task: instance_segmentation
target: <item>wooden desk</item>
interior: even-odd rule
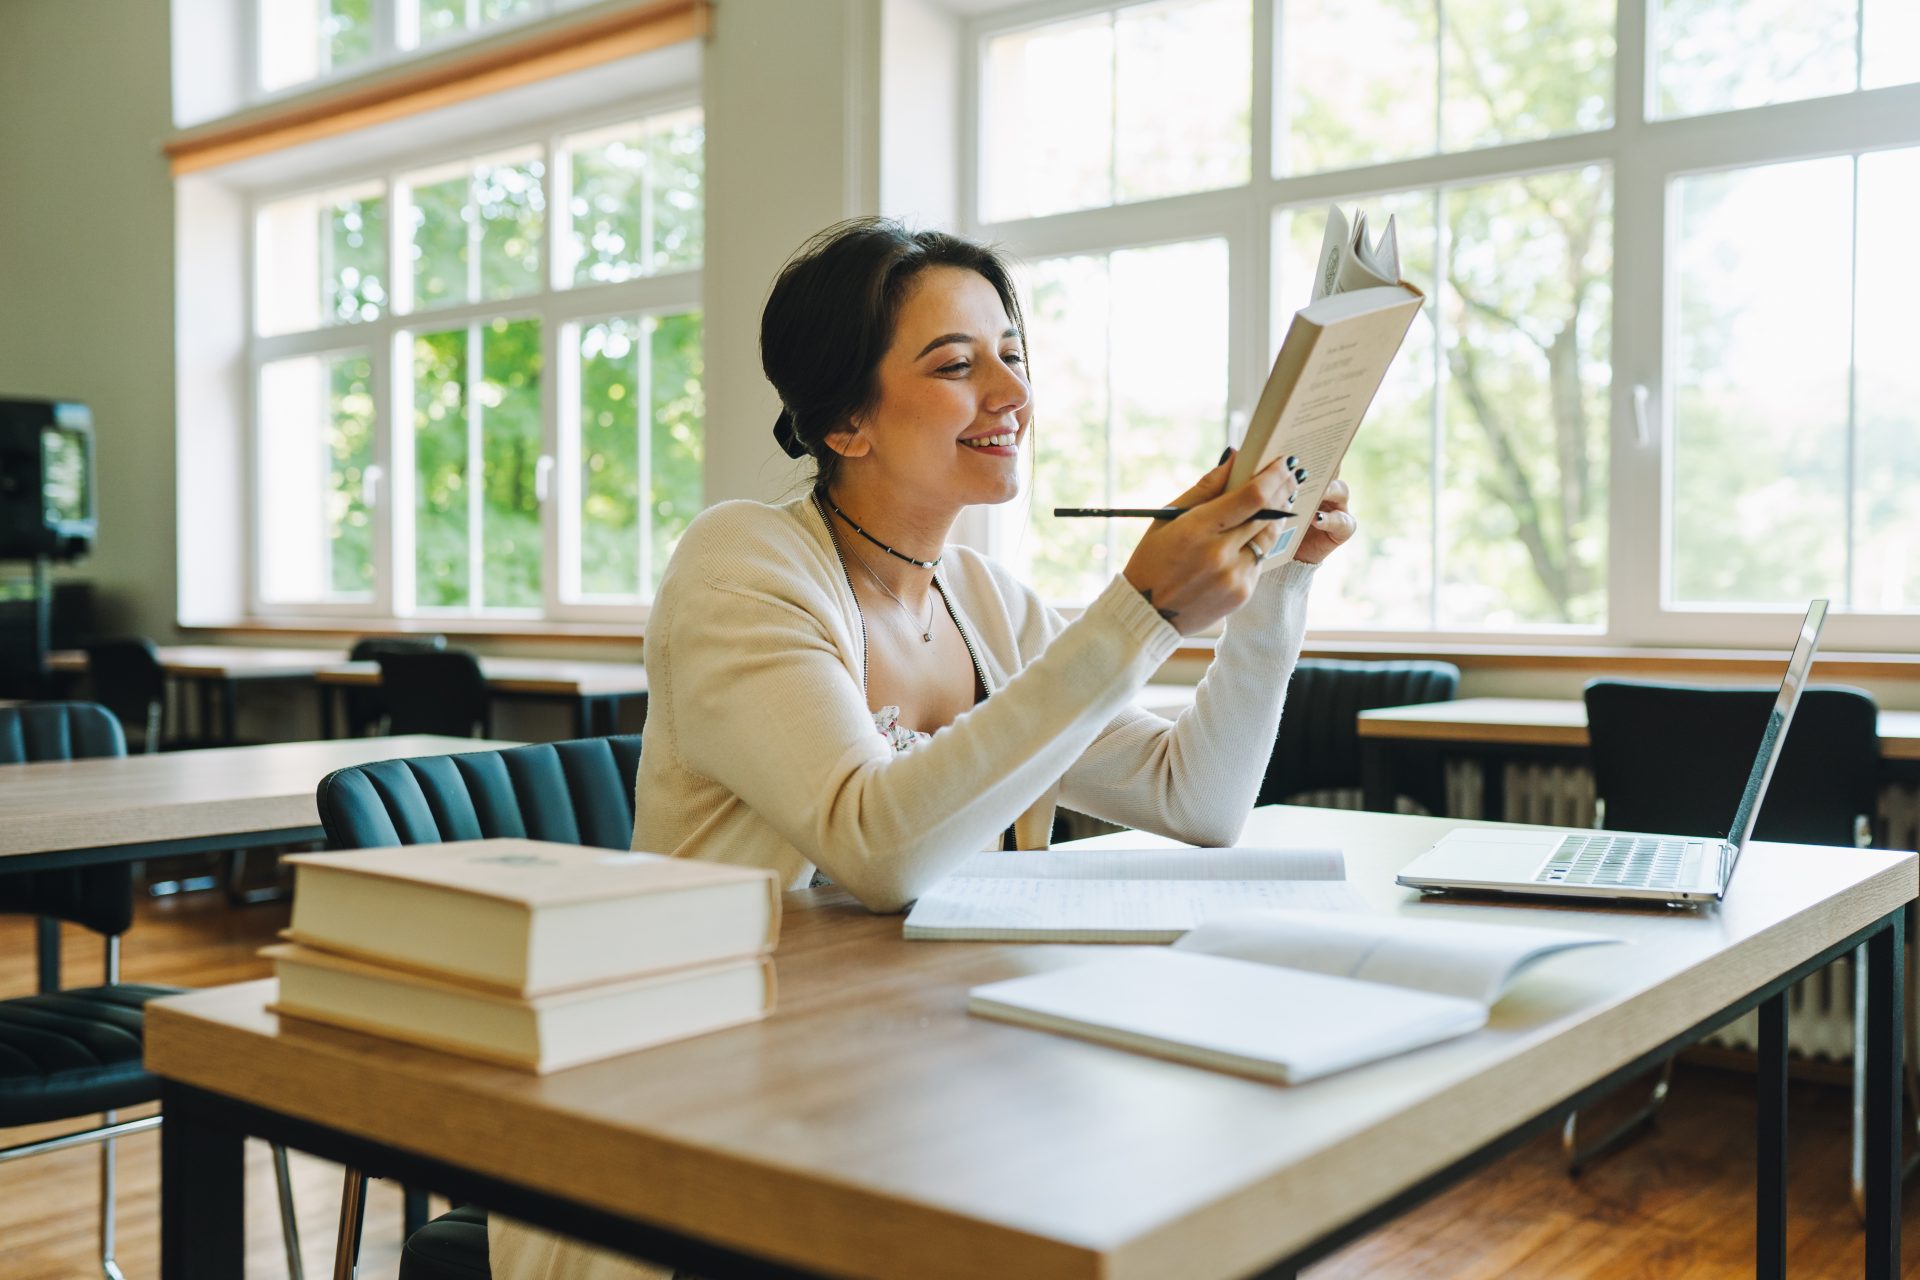
[[[344,661],[346,654],[339,650],[204,646],[162,646],[156,649],[162,669],[169,679],[199,687],[198,715],[200,736],[205,741],[216,718],[216,695],[220,742],[236,741],[236,696],[238,683],[311,679],[322,668]],[[54,671],[72,674],[84,673],[88,667],[88,656],[83,650],[60,650],[49,655],[49,667]]]
[[[493,695],[563,700],[573,703],[579,737],[617,733],[619,704],[625,698],[643,697],[648,690],[644,664],[484,656],[478,660]],[[322,694],[323,735],[330,736],[336,731],[331,688],[379,686],[381,679],[378,662],[336,662],[313,673]]]
[[[1344,845],[1354,880],[1377,909],[1411,915],[1577,925],[1621,935],[1633,945],[1555,956],[1521,978],[1483,1032],[1302,1086],[1280,1087],[965,1015],[967,987],[1088,959],[1099,947],[902,942],[897,917],[871,917],[834,889],[791,894],[777,959],[781,1005],[767,1021],[541,1078],[266,1014],[271,981],[216,989],[154,1003],[147,1014],[147,1065],[164,1077],[163,1276],[235,1280],[241,1273],[241,1134],[255,1133],[706,1276],[1034,1276],[1126,1280],[1287,1275],[1484,1164],[1738,1011],[1763,1009],[1758,1274],[1782,1274],[1785,1242],[1785,987],[1863,940],[1870,950],[1869,1276],[1893,1276],[1897,1258],[1898,993],[1905,905],[1920,887],[1914,855],[1753,845],[1721,907],[1690,913],[1432,903],[1391,885],[1391,874],[1455,822],[1281,807],[1256,812],[1247,842]]]
[[[1503,785],[1497,764],[1513,758],[1533,758],[1565,763],[1583,763],[1589,744],[1584,701],[1577,699],[1526,699],[1481,697],[1359,712],[1357,729],[1362,744],[1367,807],[1388,812],[1393,804],[1392,774],[1396,757],[1412,749],[1478,756],[1487,763],[1483,814],[1502,812]],[[1881,755],[1890,778],[1906,778],[1920,772],[1920,712],[1881,710],[1878,721]]]
[[[132,861],[189,853],[234,850],[323,839],[314,793],[320,780],[334,769],[386,759],[496,749],[515,743],[421,735],[322,742],[300,742],[0,766],[0,871],[15,872]],[[40,929],[40,989],[58,989],[58,930]]]

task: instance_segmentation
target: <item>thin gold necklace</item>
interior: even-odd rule
[[[922,636],[923,642],[931,644],[931,632],[937,611],[937,602],[930,597],[927,621],[923,626],[918,623],[911,610],[904,602],[884,581],[859,552],[849,548],[856,560],[886,595],[892,599]]]

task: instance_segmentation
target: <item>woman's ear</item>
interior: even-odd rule
[[[865,456],[871,451],[871,442],[859,428],[857,424],[851,424],[839,430],[827,433],[824,439],[829,448],[844,458],[855,458]]]

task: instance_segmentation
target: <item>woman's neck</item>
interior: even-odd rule
[[[933,570],[910,561],[935,561],[942,555],[957,511],[935,512],[863,491],[863,487],[842,482],[834,484],[825,495],[832,504],[827,513],[843,546],[850,548],[891,591],[912,604],[923,601],[932,585]],[[832,507],[837,507],[841,515],[835,516]]]

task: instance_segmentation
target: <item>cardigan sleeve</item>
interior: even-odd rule
[[[834,604],[817,583],[783,573],[748,571],[681,582],[664,623],[668,665],[661,730],[685,767],[731,791],[791,844],[873,911],[900,910],[965,857],[989,846],[998,832],[1046,792],[1176,647],[1179,635],[1120,578],[1006,686],[910,752],[895,754],[877,733],[836,631]],[[721,568],[738,570],[744,560],[734,555]]]
[[[1291,563],[1264,574],[1249,603],[1231,617],[1193,704],[1173,722],[1130,704],[1119,710],[1062,778],[1061,804],[1118,824],[1213,848],[1235,844],[1256,800],[1276,738],[1285,691],[1303,642],[1307,596],[1315,566]]]

